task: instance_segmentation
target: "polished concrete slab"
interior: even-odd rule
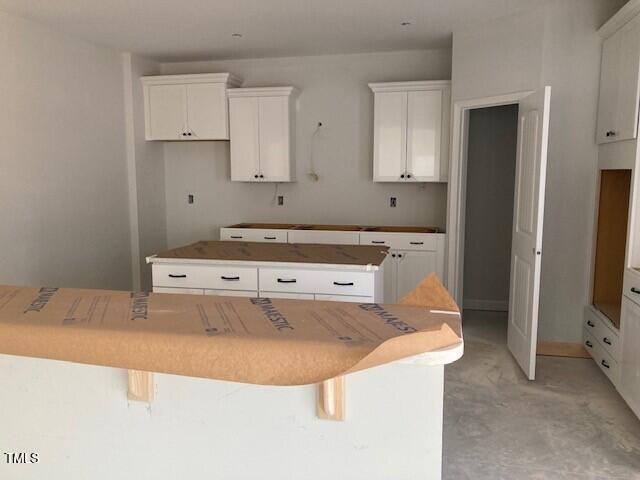
[[[537,381],[528,382],[506,348],[506,313],[466,311],[464,315],[465,355],[461,360],[445,369],[445,402],[443,480],[554,479],[640,479],[640,422],[592,360],[538,357]]]

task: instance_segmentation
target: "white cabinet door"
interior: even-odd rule
[[[188,133],[192,134],[190,139],[203,140],[229,140],[226,89],[226,85],[222,83],[195,83],[186,85],[187,107],[187,119]]]
[[[428,251],[397,251],[397,282],[396,301],[398,301],[410,292],[429,274],[437,271],[438,263],[437,253]]]
[[[623,296],[622,304],[621,321],[622,354],[621,359],[618,389],[623,397],[637,416],[640,416],[640,311],[640,307]]]
[[[230,119],[230,134],[232,141],[230,142],[231,176],[231,181],[259,181],[259,140],[258,97],[235,97],[229,99]]]
[[[393,304],[397,303],[398,260],[398,251],[390,251],[388,256],[384,263],[384,275],[383,279],[384,285],[383,298],[383,302],[389,304]]]
[[[290,181],[289,122],[289,98],[282,96],[274,96],[272,97],[260,97],[258,102],[259,134],[259,171],[262,181]]]
[[[407,102],[408,96],[406,92],[380,92],[375,94],[374,131],[374,181],[384,182],[389,181],[403,181],[402,177],[406,172],[407,120]]]
[[[180,140],[187,139],[186,98],[186,90],[184,85],[174,85],[155,85],[149,86],[147,98],[147,140]]]
[[[637,134],[639,91],[640,51],[640,17],[631,21],[603,42],[599,101],[598,110],[597,142],[601,144],[635,138]]]
[[[440,149],[442,140],[442,100],[443,94],[442,90],[408,92],[407,150],[407,180],[412,181],[435,181],[439,180]]]

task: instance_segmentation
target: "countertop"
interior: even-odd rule
[[[201,241],[193,244],[165,251],[147,258],[147,263],[176,263],[239,264],[243,265],[252,264],[264,266],[297,266],[302,265],[323,268],[342,268],[346,267],[364,270],[377,270],[387,256],[389,248],[384,246],[354,245],[298,244],[222,241]]]
[[[444,230],[437,227],[427,226],[377,226],[355,225],[333,224],[293,224],[289,223],[285,224],[273,223],[239,223],[224,228],[250,229],[281,230],[324,231],[342,231],[365,232],[390,233],[438,233],[443,234]]]

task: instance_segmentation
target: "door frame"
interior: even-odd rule
[[[447,286],[458,305],[463,306],[464,243],[466,199],[467,152],[469,128],[469,111],[475,109],[516,104],[523,98],[533,93],[533,89],[494,96],[481,97],[457,101],[453,103],[451,158],[449,172],[449,183],[447,205],[447,260],[446,269]]]

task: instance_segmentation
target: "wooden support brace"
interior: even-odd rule
[[[154,387],[153,374],[149,372],[133,370],[128,370],[128,399],[132,401],[146,402],[149,403],[153,402],[154,396]]]
[[[340,376],[323,382],[318,385],[318,394],[316,408],[318,418],[337,421],[343,421],[345,418],[345,376]]]

